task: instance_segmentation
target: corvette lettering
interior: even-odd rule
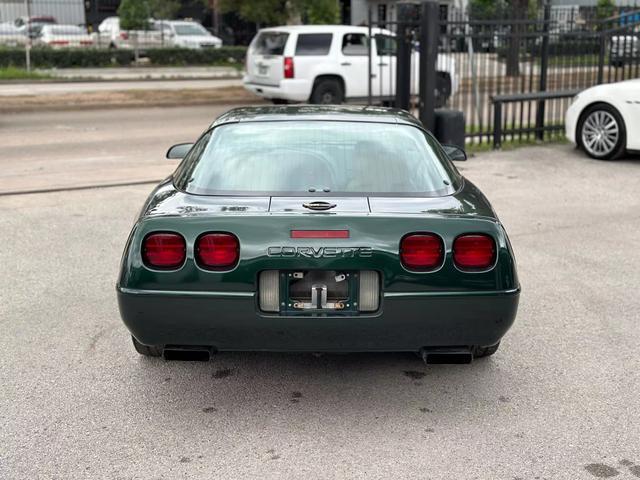
[[[372,256],[373,250],[371,247],[286,247],[274,247],[268,247],[267,254],[270,257],[289,257],[294,258],[298,257],[311,258],[368,258]]]

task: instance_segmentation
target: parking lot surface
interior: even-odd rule
[[[179,363],[138,357],[118,314],[114,287],[122,250],[134,218],[152,185],[145,185],[0,196],[0,332],[0,479],[48,478],[326,478],[547,479],[640,478],[640,342],[638,285],[640,281],[640,160],[635,158],[609,163],[590,160],[565,144],[479,154],[459,168],[485,191],[508,229],[518,261],[523,291],[518,319],[496,355],[469,365],[425,366],[412,355],[394,354],[322,356],[255,353],[218,354],[210,363]],[[37,174],[39,167],[81,184],[88,164],[125,180],[134,169],[138,180],[159,178],[173,167],[160,157],[170,143],[195,138],[217,112],[199,108],[137,111],[135,120],[118,110],[60,120],[58,140],[28,129],[23,144],[2,155],[2,171],[13,171],[17,177],[0,176],[4,190],[14,179],[29,188],[29,167],[43,185],[48,178]],[[12,127],[0,126],[0,141],[8,140]]]

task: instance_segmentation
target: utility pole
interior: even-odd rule
[[[27,35],[27,42],[25,50],[25,64],[27,72],[31,72],[31,49],[32,45],[31,26],[30,22],[31,16],[31,9],[30,0],[25,0],[26,11],[27,15],[26,31]]]
[[[211,6],[212,18],[211,16],[212,24],[212,28],[216,36],[220,35],[221,22],[221,18],[219,6],[219,0],[211,0]]]

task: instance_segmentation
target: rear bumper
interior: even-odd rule
[[[431,292],[385,293],[379,314],[353,317],[285,317],[260,314],[257,310],[255,295],[251,292],[177,292],[143,291],[118,288],[118,299],[121,316],[128,329],[141,343],[149,345],[209,345],[220,351],[310,351],[314,352],[417,351],[423,347],[464,346],[488,346],[498,342],[514,322],[519,300],[519,288],[515,290],[494,292],[435,293]]]
[[[310,81],[301,79],[285,79],[280,81],[279,85],[264,85],[256,83],[250,83],[246,77],[243,81],[245,89],[261,97],[269,99],[279,99],[300,102],[305,102],[310,98],[312,85]]]

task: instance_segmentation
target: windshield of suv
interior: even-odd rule
[[[416,127],[396,124],[337,121],[274,121],[226,124],[209,131],[196,144],[186,157],[176,173],[175,182],[178,188],[189,193],[207,195],[307,195],[311,192],[351,195],[386,195],[439,196],[454,193],[457,174],[432,137]]]
[[[201,26],[197,24],[175,24],[174,27],[176,34],[182,36],[196,36],[209,35],[209,32]]]

